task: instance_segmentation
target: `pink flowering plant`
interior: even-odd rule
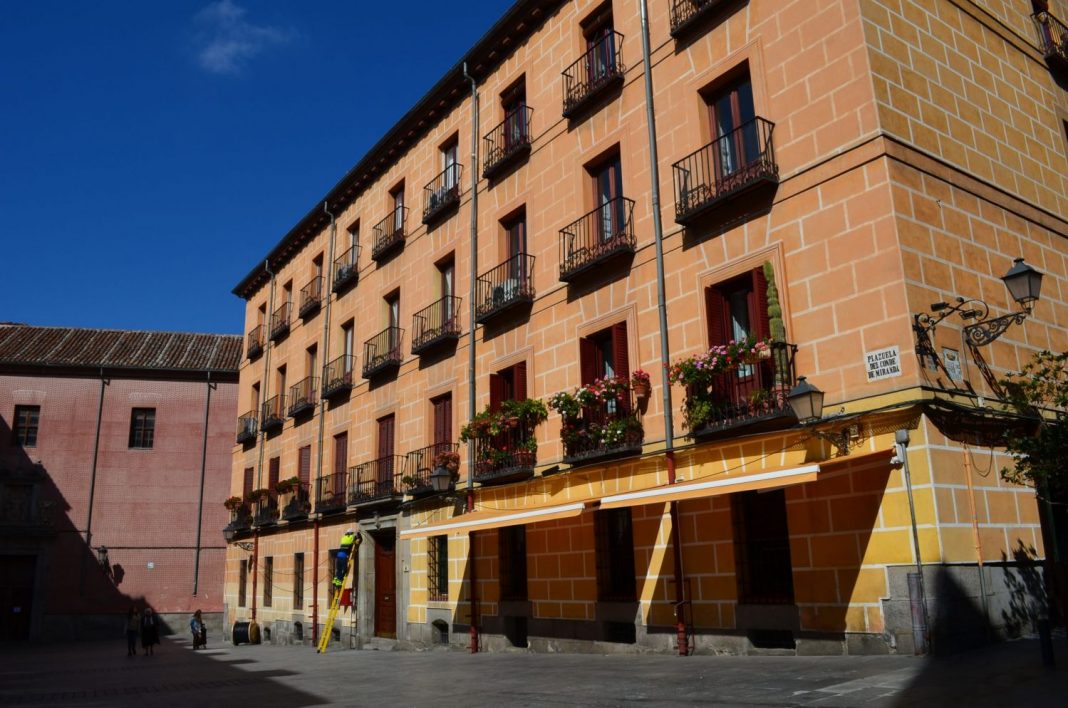
[[[549,407],[562,416],[561,436],[567,457],[590,456],[606,448],[618,447],[628,442],[640,443],[643,433],[640,421],[630,405],[630,394],[632,377],[620,376],[598,379],[571,392],[558,392],[549,399]]]
[[[632,372],[630,382],[632,388],[641,386],[643,385],[647,387],[650,386],[650,375],[642,369],[638,369]]]
[[[773,340],[748,337],[741,340],[733,340],[723,345],[714,345],[706,351],[674,362],[667,373],[669,381],[686,387],[687,395],[682,407],[687,427],[691,430],[705,426],[714,413],[715,407],[710,398],[710,391],[719,378],[740,368],[771,357]]]
[[[460,441],[465,443],[478,440],[484,441],[476,446],[476,465],[492,468],[507,466],[519,458],[532,458],[537,449],[537,440],[534,434],[535,427],[546,420],[548,413],[546,406],[540,399],[526,399],[521,401],[509,400],[502,403],[497,411],[492,411],[488,406],[460,429]]]

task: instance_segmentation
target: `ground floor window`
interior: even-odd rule
[[[602,601],[633,602],[636,598],[634,551],[630,508],[622,508],[596,512],[595,520],[598,599]]]
[[[753,491],[733,495],[733,516],[736,550],[736,571],[740,602],[746,604],[792,604],[794,600],[785,493],[782,489],[761,492]]]
[[[429,601],[448,601],[448,540],[445,534],[428,538],[428,581]]]
[[[294,556],[294,576],[293,599],[293,605],[294,609],[302,609],[303,605],[304,589],[304,553],[296,553]]]
[[[273,557],[266,557],[264,560],[264,576],[263,607],[271,607],[273,600]]]
[[[247,560],[241,560],[240,562],[238,584],[238,607],[245,607],[247,598],[246,596],[247,586],[248,562]]]

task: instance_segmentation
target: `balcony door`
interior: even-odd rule
[[[451,257],[447,260],[438,265],[439,279],[439,283],[442,300],[442,317],[441,326],[446,327],[452,324],[453,319],[455,316],[453,299],[455,291],[455,264]]]
[[[526,289],[520,286],[527,277],[523,255],[527,254],[527,233],[525,217],[525,212],[505,224],[507,257],[507,281],[504,285],[506,300],[516,296],[521,290]]]
[[[525,92],[525,84],[521,83],[504,93],[501,98],[502,108],[505,114],[504,133],[504,151],[506,155],[511,150],[528,142],[528,131]]]
[[[404,193],[404,188],[403,184],[391,193],[394,211],[393,222],[394,231],[399,232],[403,229],[404,219],[404,208],[405,204]]]
[[[457,163],[458,165],[458,145],[456,141],[451,142],[442,149],[442,163],[443,175],[442,186],[445,192],[449,192],[458,186]]]
[[[606,329],[579,340],[580,348],[580,372],[583,385],[588,385],[599,379],[615,377],[629,377],[629,365],[626,322],[620,322]],[[607,402],[604,413],[612,414],[629,408],[629,399],[623,398],[619,400]],[[587,410],[587,416],[595,412]]]
[[[707,318],[710,346],[729,344],[730,340],[739,341],[749,337],[764,339],[770,337],[770,329],[767,300],[767,282],[762,268],[758,267],[742,275],[706,289]],[[723,375],[720,396],[738,404],[755,390],[770,388],[774,379],[772,367],[770,362],[758,364],[742,364],[734,371]]]
[[[433,442],[436,447],[450,446],[452,442],[452,394],[446,394],[432,400],[433,412]]]
[[[588,85],[588,91],[593,89],[612,73],[615,65],[615,47],[612,17],[610,12],[604,12],[588,21],[585,36],[587,50],[585,57]]]
[[[760,151],[751,81],[747,76],[708,98],[713,136],[717,142],[713,151],[714,175],[717,183],[741,171],[748,165],[758,160]]]
[[[335,442],[334,447],[334,470],[332,486],[329,491],[336,497],[343,498],[346,493],[346,483],[345,476],[348,456],[347,451],[347,445],[348,441],[347,432],[339,434],[334,437]]]
[[[623,231],[625,222],[624,204],[621,198],[623,194],[621,163],[618,154],[598,166],[593,172],[595,195],[599,217],[597,221],[597,237],[599,242],[609,242]]]
[[[395,418],[392,414],[378,420],[377,446],[378,470],[378,477],[377,481],[383,491],[392,487],[394,472],[394,442]]]

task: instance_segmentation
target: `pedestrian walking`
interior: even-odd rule
[[[127,657],[135,656],[137,652],[137,641],[141,627],[141,615],[135,606],[131,606],[128,612],[126,623],[126,633],[128,652]]]
[[[159,630],[158,619],[151,608],[149,607],[145,609],[141,624],[141,636],[142,646],[146,655],[152,655],[154,645],[159,644]]]
[[[206,648],[206,628],[203,621],[201,610],[197,609],[190,621],[190,628],[192,633],[194,650],[201,648]]]

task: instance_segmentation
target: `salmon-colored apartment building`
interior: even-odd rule
[[[256,621],[270,642],[309,641],[322,630],[331,595],[333,551],[349,527],[363,540],[335,633],[347,647],[390,639],[412,644],[555,650],[910,652],[929,635],[935,647],[1030,627],[1022,591],[1045,552],[1035,491],[1005,484],[997,472],[1012,461],[997,444],[1000,431],[1013,424],[995,380],[1041,349],[1068,349],[1066,58],[1061,11],[1015,1],[921,0],[655,0],[648,3],[649,75],[644,68],[642,9],[636,0],[520,0],[234,288],[246,302],[247,349],[240,375],[239,440],[235,448],[225,594],[229,621]],[[1012,296],[1001,279],[1011,269],[1043,273],[1040,297]],[[814,387],[824,394],[822,412],[801,407]]]

